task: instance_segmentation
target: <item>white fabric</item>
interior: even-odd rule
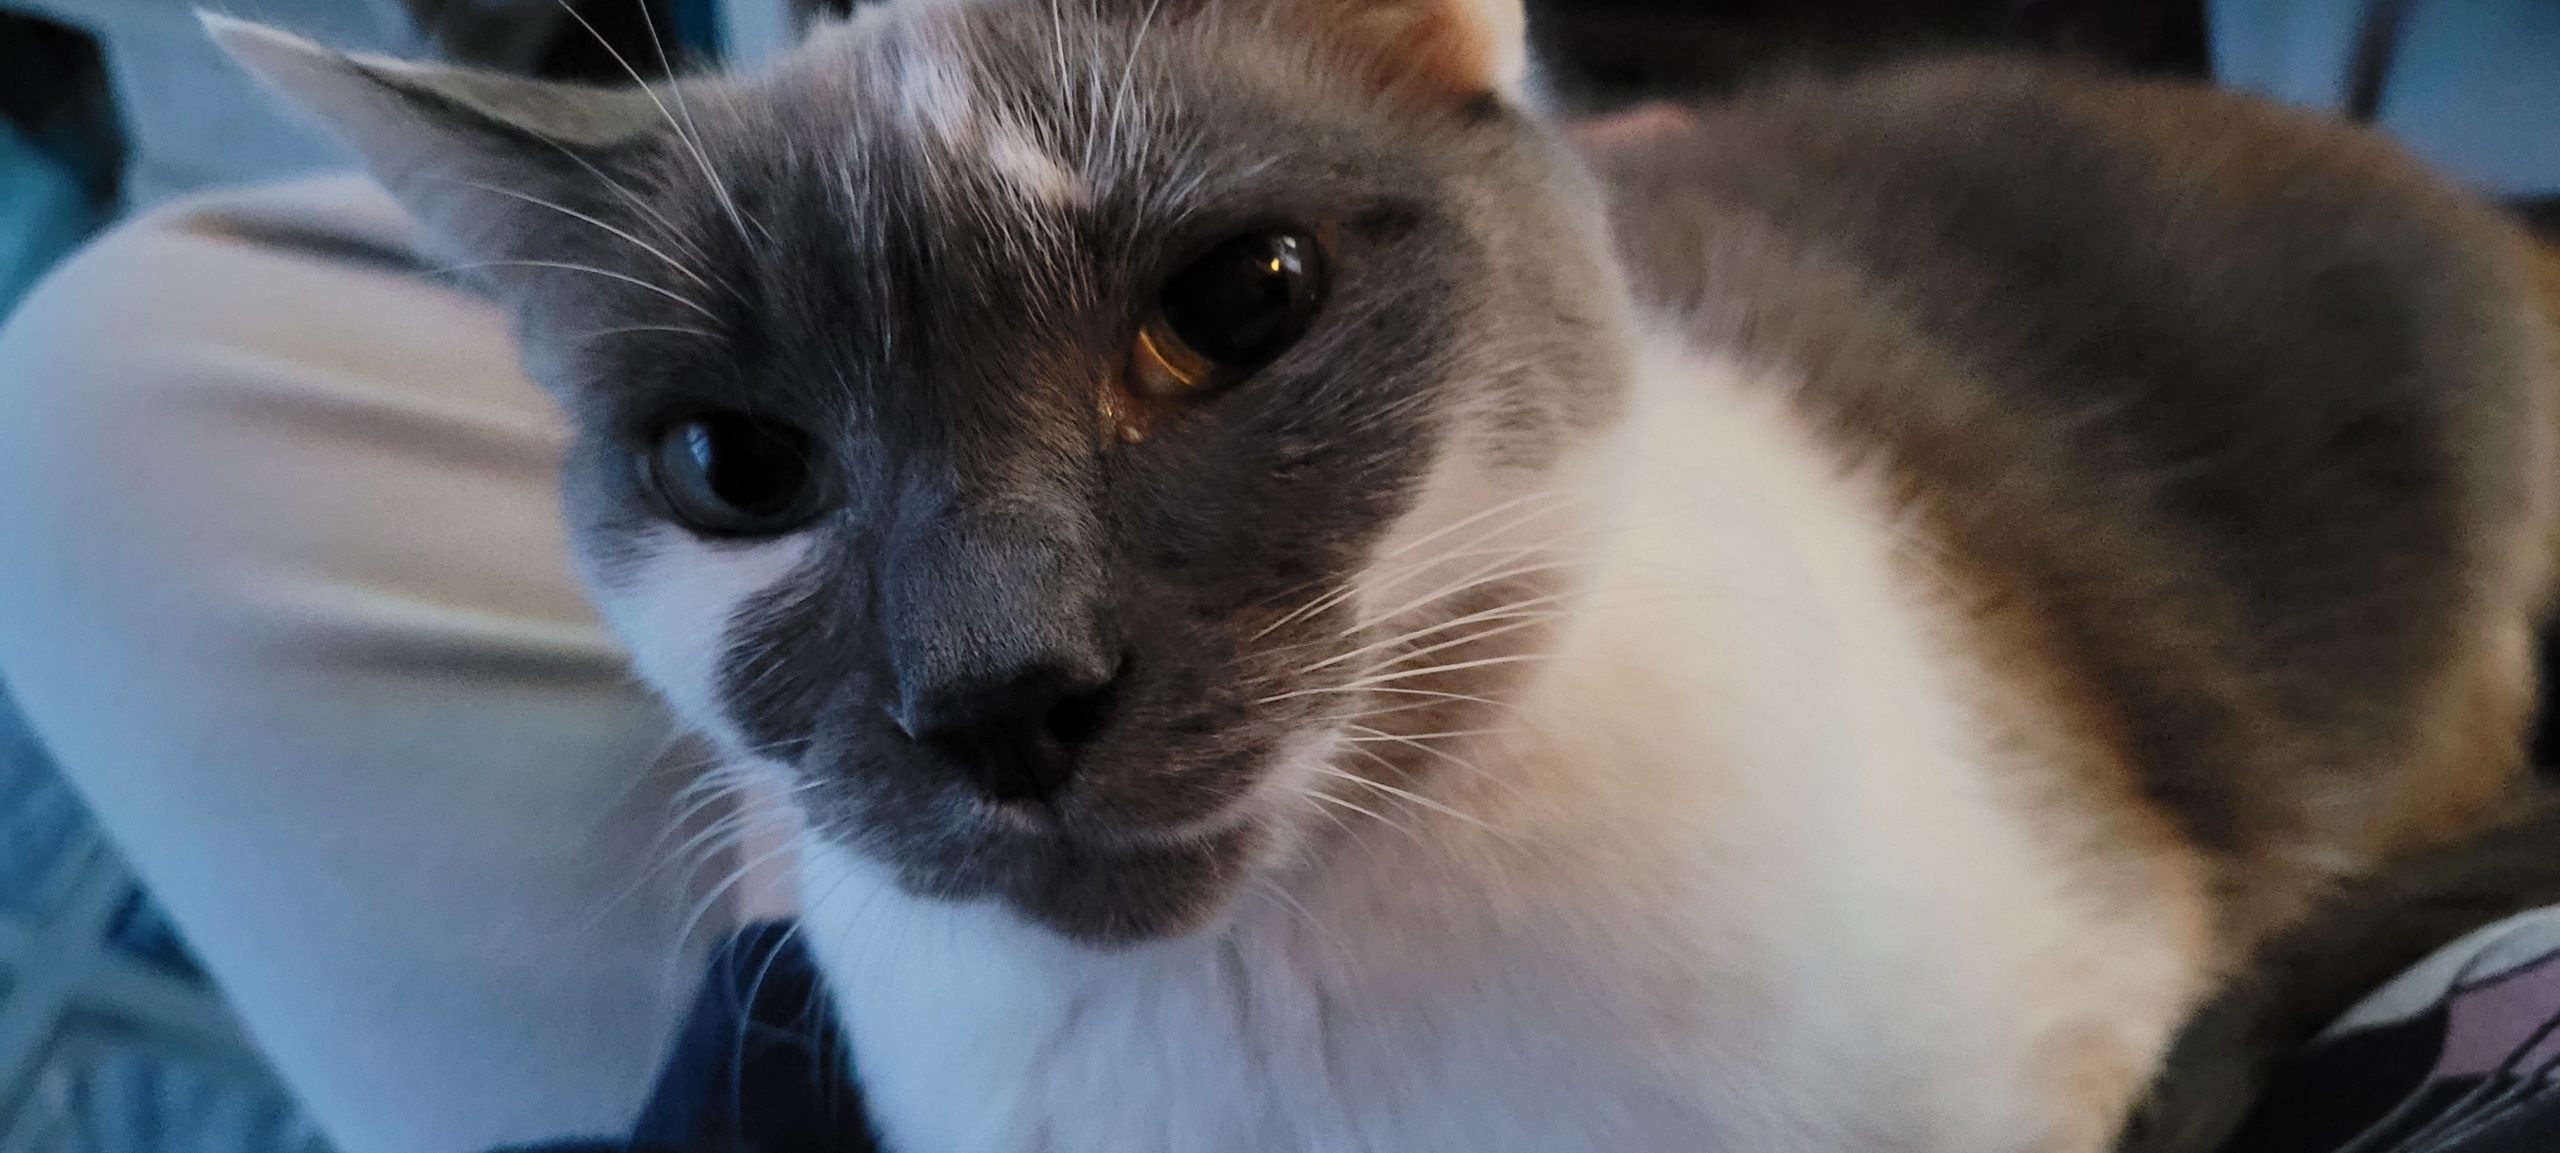
[[[2560,905],[2536,909],[2484,926],[2447,945],[2368,996],[2321,1034],[2326,1039],[2407,1020],[2444,1004],[2459,988],[2488,982],[2560,952]]]
[[[656,866],[675,797],[694,766],[586,607],[565,554],[553,474],[559,433],[551,406],[521,375],[493,308],[414,267],[405,224],[379,191],[350,178],[194,200],[130,223],[57,271],[0,331],[0,677],[324,1126],[346,1153],[447,1153],[628,1125],[699,966],[677,938],[703,874]]]

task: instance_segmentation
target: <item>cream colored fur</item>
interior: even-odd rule
[[[1120,952],[1093,952],[1021,923],[997,907],[917,900],[853,854],[812,841],[805,860],[806,938],[832,979],[871,1101],[891,1146],[920,1153],[1350,1150],[2084,1151],[2102,1148],[2144,1072],[2206,981],[2200,893],[2164,868],[2103,909],[2067,883],[2071,850],[2036,831],[2062,827],[1985,741],[1956,618],[1904,574],[1911,544],[1877,497],[1790,418],[1783,379],[1652,340],[1622,426],[1558,473],[1579,478],[1612,527],[1586,549],[1582,608],[1493,735],[1451,748],[1482,771],[1433,777],[1437,808],[1364,798],[1383,820],[1353,823],[1319,865],[1286,864],[1207,931]],[[1414,515],[1446,526],[1502,492],[1480,463],[1453,452]],[[1324,815],[1300,801],[1299,826]]]

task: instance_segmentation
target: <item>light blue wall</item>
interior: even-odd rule
[[[2560,194],[2560,0],[2413,0],[2380,104],[2378,122],[2424,158],[2491,191],[2508,194]],[[2216,70],[2223,81],[2291,101],[2334,110],[2343,103],[2350,58],[2367,0],[2211,0],[2210,27]]]

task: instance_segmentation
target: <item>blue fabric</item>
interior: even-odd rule
[[[787,923],[765,923],[741,931],[714,958],[697,1000],[632,1137],[641,1145],[753,1149],[758,1153],[876,1153],[862,1099],[817,971]]]
[[[0,317],[4,317],[47,268],[73,248],[96,224],[96,215],[72,174],[32,144],[4,120],[0,120]]]
[[[571,1141],[516,1150],[511,1153],[881,1153],[817,971],[785,922],[750,925],[716,952],[693,1006],[633,1132],[625,1137]]]

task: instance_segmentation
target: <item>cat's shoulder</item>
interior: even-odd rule
[[[2529,680],[2521,623],[2546,594],[2560,410],[2522,231],[2378,134],[2231,92],[2029,63],[1968,59],[1899,67],[1860,78],[1790,83],[1697,112],[1694,125],[1600,157],[1620,253],[1639,300],[1689,344],[1772,370],[1798,414],[1844,456],[1881,467],[2010,603],[2030,603],[2082,659],[2092,685],[2141,736],[2136,778],[2195,842],[2246,853],[2298,840],[2351,781],[2369,797],[2401,796],[2396,773],[2427,780],[2453,812],[2502,786]]]
[[[2517,231],[2486,204],[2433,173],[2382,135],[2250,95],[2195,82],[2130,77],[2054,62],[1971,56],[1922,61],[1844,77],[1791,79],[1693,110],[1687,130],[1653,133],[1595,158],[1611,197],[1613,218],[1643,289],[1691,288],[1680,262],[1696,260],[1702,244],[1732,253],[1755,228],[1815,247],[1889,278],[1932,276],[1934,292],[1952,275],[2035,275],[2058,281],[2165,272],[2189,290],[2214,266],[2268,282],[2319,276],[2336,285],[2342,265],[2392,277],[2392,294],[2408,302],[2454,306],[2517,291]]]

